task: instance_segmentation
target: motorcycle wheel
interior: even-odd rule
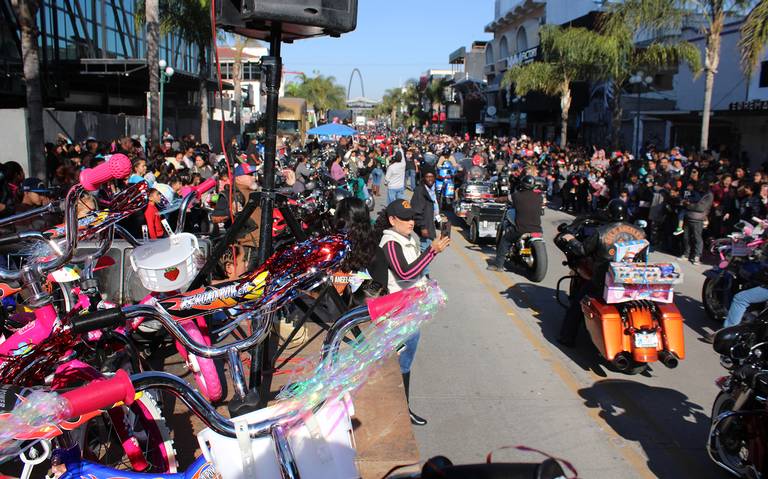
[[[478,244],[480,240],[479,234],[479,230],[478,226],[477,221],[473,221],[470,225],[469,231],[469,235],[468,239],[470,243],[474,244]]]
[[[747,426],[741,418],[735,417],[727,427],[728,434],[723,434],[721,425],[718,431],[714,431],[709,439],[709,447],[712,456],[738,473],[740,477],[745,477],[751,464],[749,460],[749,447]],[[715,399],[711,415],[712,420],[721,414],[732,410],[735,402],[734,396],[729,392],[721,391]]]
[[[707,277],[702,287],[702,302],[706,313],[711,319],[722,323],[725,319],[727,315],[729,306],[733,295],[732,291],[726,291],[720,284],[721,282],[719,278],[715,278]]]
[[[546,249],[546,245],[544,241],[534,241],[531,246],[531,252],[533,256],[533,267],[529,269],[528,279],[533,282],[540,282],[545,278],[548,266],[548,258]]]

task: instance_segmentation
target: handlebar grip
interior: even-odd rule
[[[126,155],[120,154],[114,154],[105,162],[93,168],[83,170],[80,174],[80,183],[86,190],[93,191],[98,190],[100,185],[113,179],[122,179],[129,176],[132,168],[131,161]]]
[[[112,308],[101,310],[81,316],[76,316],[70,319],[71,328],[74,333],[80,334],[108,327],[122,325],[125,321],[124,315],[120,306]]]
[[[11,245],[18,243],[21,239],[20,240],[20,235],[17,233],[12,233],[14,234],[4,235],[0,237],[0,246],[4,246]]]
[[[198,186],[194,187],[194,191],[199,199],[203,194],[211,189],[216,185],[217,181],[217,176],[215,175],[200,183]]]
[[[128,405],[133,403],[135,396],[135,390],[129,376],[125,371],[120,369],[113,378],[94,381],[84,386],[61,394],[61,397],[67,401],[68,411],[68,417],[72,418],[84,415],[104,408],[108,408],[119,402],[123,402]]]

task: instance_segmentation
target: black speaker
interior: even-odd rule
[[[283,41],[289,42],[299,39],[326,35],[335,36],[355,30],[357,22],[357,0],[215,0],[217,7],[217,26],[247,37],[265,40],[269,38],[272,25],[280,22]]]

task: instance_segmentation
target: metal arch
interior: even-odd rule
[[[362,97],[365,97],[364,85],[363,80],[362,74],[358,68],[354,68],[350,76],[348,84],[347,93],[347,100],[351,99],[350,98],[350,95],[351,87],[353,79],[355,72],[357,72],[360,82],[362,93]]]

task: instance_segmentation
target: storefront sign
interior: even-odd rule
[[[734,111],[763,111],[768,110],[768,100],[754,100],[750,101],[734,102],[729,104],[729,110]]]
[[[536,60],[538,53],[538,46],[517,53],[508,58],[508,68],[518,64],[522,65],[530,63]]]

